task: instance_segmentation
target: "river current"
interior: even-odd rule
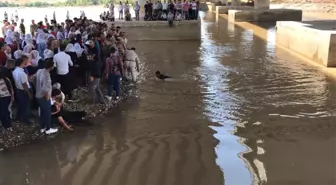
[[[132,93],[136,98],[122,103],[107,115],[96,119],[93,127],[77,127],[75,133],[65,133],[46,141],[38,141],[0,153],[0,184],[7,185],[142,185],[266,185],[335,185],[336,140],[335,142],[336,86],[335,81],[329,78],[324,73],[275,47],[275,26],[261,25],[267,28],[265,40],[251,30],[246,30],[229,23],[224,18],[216,22],[214,14],[201,13],[201,41],[136,41],[130,44],[135,46],[142,62],[140,81],[136,90]],[[164,82],[155,81],[153,74],[157,69],[173,77],[174,81]]]

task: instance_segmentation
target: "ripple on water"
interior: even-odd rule
[[[223,126],[211,127],[217,132],[214,136],[219,140],[216,150],[218,158],[216,163],[224,170],[225,184],[241,184],[241,177],[248,184],[264,184],[268,182],[266,166],[258,156],[268,154],[265,148],[257,145],[263,145],[269,140],[275,139],[295,142],[295,139],[287,138],[289,134],[298,133],[312,133],[316,130],[330,134],[330,130],[336,126],[330,125],[330,120],[335,119],[336,85],[323,74],[311,66],[296,61],[289,57],[278,56],[275,50],[275,28],[268,29],[268,43],[254,35],[252,31],[244,30],[229,24],[225,21],[214,23],[209,22],[210,18],[206,15],[201,27],[202,35],[201,51],[200,55],[201,65],[197,71],[203,84],[201,86],[204,102],[204,114],[213,122],[218,123]],[[238,168],[242,170],[238,175],[230,174]],[[241,156],[244,165],[237,160],[237,156]],[[315,124],[317,120],[326,125]],[[238,136],[229,136],[230,132]],[[252,144],[249,139],[254,140]],[[249,179],[250,175],[254,179]]]

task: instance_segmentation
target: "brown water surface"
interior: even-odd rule
[[[335,143],[336,83],[312,66],[299,61],[274,46],[274,31],[271,27],[267,33],[267,42],[249,31],[228,23],[223,19],[216,24],[214,14],[202,14],[202,41],[145,41],[131,43],[136,46],[142,61],[142,69],[141,80],[136,91],[130,92],[139,98],[122,103],[108,115],[96,119],[96,125],[92,127],[78,127],[76,132],[62,134],[49,141],[41,141],[0,153],[0,185],[7,185],[145,185],[245,185],[256,184],[283,185],[335,185]],[[157,69],[174,77],[174,81],[168,82],[154,81],[153,74]]]

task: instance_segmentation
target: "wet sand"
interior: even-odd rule
[[[267,42],[249,31],[234,25],[229,25],[225,19],[216,23],[214,14],[202,14],[202,41],[135,41],[130,44],[136,47],[142,61],[142,72],[134,100],[123,102],[104,117],[98,117],[93,127],[80,127],[73,133],[66,133],[49,140],[36,142],[0,153],[0,184],[67,185],[201,185],[247,185],[251,184],[288,185],[332,185],[336,183],[335,173],[336,151],[335,131],[336,105],[336,85],[334,81],[313,66],[297,60],[281,50],[276,50],[271,36]],[[157,69],[175,78],[172,82],[155,81],[153,75]],[[272,36],[273,28],[267,33]]]

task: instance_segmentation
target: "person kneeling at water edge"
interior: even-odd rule
[[[52,92],[52,102],[53,102],[51,107],[52,121],[53,123],[60,124],[68,130],[71,131],[75,130],[67,123],[74,124],[78,124],[87,123],[85,119],[84,119],[86,115],[86,112],[82,111],[65,111],[62,105],[64,105],[61,103],[62,99],[62,94],[61,90],[57,89],[54,89]]]

